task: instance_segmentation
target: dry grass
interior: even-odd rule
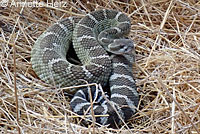
[[[200,132],[200,9],[200,2],[197,0],[105,0],[92,0],[88,2],[84,0],[79,1],[69,0],[64,7],[52,7],[45,5],[41,8],[36,8],[25,6],[14,6],[12,2],[12,7],[0,7],[0,131],[9,133],[18,133],[18,126],[22,133],[120,133],[177,133],[196,134]],[[115,9],[125,12],[132,20],[132,27],[130,36],[136,43],[136,63],[134,67],[134,72],[141,98],[138,112],[128,123],[129,128],[123,127],[120,129],[114,130],[102,126],[94,128],[92,126],[86,127],[80,125],[70,110],[69,104],[69,100],[65,100],[62,96],[58,98],[58,94],[61,90],[50,86],[39,80],[32,70],[30,60],[30,54],[32,46],[40,34],[48,27],[59,19],[70,16],[81,16],[93,10],[102,8]],[[19,118],[17,120],[15,88],[15,78],[16,80],[16,87],[18,94],[18,108]],[[16,55],[14,55],[14,48],[16,48]],[[14,72],[16,66],[16,76]],[[16,59],[16,64],[13,63]]]

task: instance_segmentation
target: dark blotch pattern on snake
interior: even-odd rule
[[[131,23],[128,17],[121,12],[113,10],[102,9],[89,13],[84,18],[74,17],[70,17],[57,22],[46,30],[37,40],[32,50],[31,57],[32,67],[41,80],[42,80],[49,84],[55,85],[57,88],[62,87],[72,86],[89,83],[96,83],[100,84],[104,87],[109,82],[110,94],[106,100],[104,97],[100,89],[92,88],[83,88],[77,91],[77,89],[72,89],[67,91],[68,93],[75,94],[70,103],[72,110],[79,115],[84,115],[84,112],[89,109],[87,115],[91,115],[89,91],[91,89],[92,97],[95,101],[93,108],[95,115],[104,115],[108,114],[110,116],[96,117],[96,122],[97,122],[103,125],[110,125],[110,127],[115,127],[122,124],[121,118],[126,122],[136,112],[136,108],[138,105],[139,97],[136,88],[135,82],[133,78],[132,65],[134,61],[134,56],[132,53],[134,46],[133,41],[126,37],[129,32],[131,27]],[[81,64],[82,65],[73,64],[67,60],[66,56],[71,43]]]

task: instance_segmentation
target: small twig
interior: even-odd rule
[[[93,106],[93,100],[92,99],[93,97],[92,96],[91,89],[88,85],[90,99],[91,108],[92,120],[93,134],[95,134],[95,124],[96,120],[94,111]]]
[[[19,113],[20,115],[19,110],[18,100],[18,96],[17,91],[18,93],[16,82],[16,50],[15,43],[17,39],[18,38],[16,38],[13,44],[13,55],[14,69],[14,84],[15,96],[16,106],[16,110],[17,118],[16,116],[17,120],[17,124],[18,134],[20,134],[21,133],[19,123]],[[19,17],[18,15],[17,20],[15,24],[12,32],[8,42],[9,43],[14,33],[14,31],[16,27],[17,23],[18,24],[20,16]],[[21,14],[24,8],[24,6],[23,6],[20,11]],[[18,30],[18,34],[19,36],[19,32]]]
[[[19,113],[18,100],[18,95],[17,94],[18,90],[17,92],[16,81],[16,50],[15,45],[14,43],[13,49],[13,53],[14,67],[14,86],[15,94],[16,108],[17,119],[17,123],[19,124]],[[22,133],[20,132],[20,128],[18,125],[17,129],[18,129],[18,134]]]

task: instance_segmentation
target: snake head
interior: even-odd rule
[[[108,51],[112,53],[117,55],[121,55],[131,53],[134,48],[134,42],[130,39],[114,39],[112,43],[108,45]]]

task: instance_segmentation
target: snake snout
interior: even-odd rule
[[[128,39],[116,39],[112,42],[114,43],[109,44],[108,47],[108,48],[110,52],[118,55],[125,54],[132,52],[132,51],[134,48],[134,42],[132,40]]]

